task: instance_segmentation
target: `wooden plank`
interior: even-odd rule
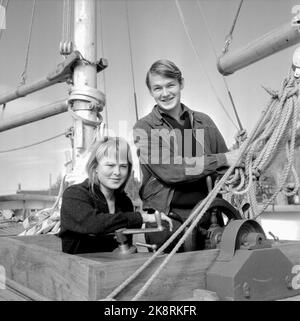
[[[300,301],[300,295],[296,295],[298,296],[295,296],[283,299],[277,300],[280,301]]]
[[[195,288],[205,288],[205,277],[206,271],[211,264],[217,257],[218,250],[203,251],[180,253],[173,257],[165,269],[160,273],[151,286],[143,295],[142,300],[149,300],[153,301],[166,300],[180,300],[192,296]],[[94,277],[94,299],[103,299],[109,294],[123,281],[132,274],[145,262],[146,258],[133,259],[116,261],[111,264],[105,263],[101,269],[93,269]],[[119,300],[130,300],[145,283],[159,265],[164,256],[161,256],[151,265],[120,294],[117,298]]]
[[[62,253],[61,251],[55,251],[44,246],[39,246],[25,241],[26,237],[10,238],[2,237],[0,244],[0,263],[5,269],[7,277],[18,283],[35,291],[52,300],[89,300],[89,269],[94,263],[93,261]],[[49,239],[49,244],[56,244],[57,248],[61,241],[56,237],[51,235],[44,236],[37,236],[39,241],[44,237],[45,244]],[[32,241],[32,237],[26,241]]]
[[[9,238],[2,237],[0,244],[0,263],[5,267],[7,276],[17,282],[53,300],[95,300],[103,298],[146,261],[147,253],[141,253],[142,257],[116,261],[115,257],[108,255],[98,256],[91,254],[89,258],[65,254],[60,252],[60,241],[57,237],[49,235]],[[216,250],[201,252],[194,252],[178,254],[171,261],[168,268],[164,270],[144,296],[146,300],[178,299],[184,297],[191,297],[193,289],[204,287],[204,279],[198,276],[200,271],[205,271],[217,254]],[[122,299],[129,299],[144,283],[154,270],[161,258],[160,258],[126,290],[126,295],[122,294]]]
[[[113,253],[100,253],[86,254],[79,256],[65,254],[61,252],[60,239],[52,235],[41,235],[37,236],[0,238],[0,264],[5,266],[7,277],[27,287],[52,300],[94,300],[103,299],[109,294],[144,263],[150,254],[146,253],[135,254],[126,259],[117,259]],[[183,300],[193,297],[194,289],[206,289],[206,272],[218,256],[219,249],[182,253],[176,254],[142,297],[142,300]],[[155,270],[163,256],[161,256],[151,265],[131,284],[120,294],[115,298],[119,300],[130,300],[145,283]],[[300,264],[300,242],[289,242],[276,244],[294,264]]]
[[[19,293],[17,293],[10,289],[0,289],[0,301],[27,301],[27,298],[26,298],[22,295]]]
[[[0,301],[50,301],[49,299],[26,287],[21,285],[18,283],[7,278],[6,279],[5,289],[0,289]]]

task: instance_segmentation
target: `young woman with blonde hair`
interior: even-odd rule
[[[82,183],[73,185],[67,188],[63,194],[61,212],[61,229],[60,236],[62,240],[62,251],[71,254],[113,251],[118,245],[112,233],[116,230],[122,228],[140,228],[142,224],[147,222],[151,223],[155,222],[155,216],[143,211],[139,212],[135,212],[131,201],[124,191],[132,170],[132,159],[129,145],[124,139],[117,137],[107,137],[95,143],[92,147],[90,156],[86,167],[88,178]],[[162,213],[162,220],[167,221],[172,229],[172,220]]]

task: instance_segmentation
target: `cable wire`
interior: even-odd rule
[[[63,133],[62,133],[49,138],[44,140],[33,143],[29,145],[26,145],[18,147],[12,149],[4,150],[0,150],[0,153],[4,153],[16,151],[24,149],[38,145],[49,141],[57,138],[61,136],[65,136],[70,132],[68,131]]]
[[[0,41],[3,33],[4,28],[2,28],[7,15],[7,13],[9,2],[11,0],[7,0],[6,5],[4,5],[4,1],[6,0],[2,0],[1,2],[1,6],[3,7],[5,11],[4,10],[4,15],[3,19],[4,18],[3,22],[0,21]]]
[[[244,0],[241,0],[235,16],[234,19],[232,26],[229,33],[225,38],[225,44],[223,50],[223,54],[226,54],[228,52],[230,44],[231,44],[232,40],[232,35],[238,18],[241,8],[243,1]]]
[[[28,39],[27,44],[27,48],[25,60],[24,69],[21,75],[21,78],[20,85],[24,85],[26,82],[27,74],[27,70],[29,57],[29,53],[31,44],[32,32],[33,25],[35,14],[36,4],[36,0],[33,0],[32,12],[31,17],[29,31]]]
[[[100,32],[101,46],[102,56],[105,57],[104,49],[103,32],[103,21],[102,10],[101,5],[102,1],[99,1],[99,12],[100,28]],[[102,71],[103,77],[103,79],[104,93],[106,97],[106,91],[107,93],[106,86],[106,81],[105,70]],[[106,125],[108,128],[108,115],[107,100],[107,96],[106,98],[106,102],[105,115]]]
[[[184,28],[186,34],[189,40],[191,46],[197,59],[199,64],[203,70],[207,78],[211,88],[218,102],[227,116],[235,127],[238,129],[238,128],[225,107],[217,93],[217,92],[209,76],[207,71],[202,63],[199,55],[193,43],[193,41],[190,34],[188,29],[179,3],[178,0],[175,0],[175,2],[180,18]]]
[[[134,102],[135,106],[136,122],[139,118],[138,113],[137,99],[136,92],[135,80],[134,73],[133,60],[132,47],[131,36],[129,19],[128,6],[128,0],[126,0],[125,4],[126,10],[127,27],[129,43],[130,55],[131,68],[132,78],[134,93]]]
[[[197,4],[203,19],[207,32],[210,43],[216,58],[216,60],[218,60],[218,56],[214,45],[213,39],[208,26],[207,20],[205,16],[204,11],[199,1],[200,0],[197,0]],[[228,84],[223,74],[222,77],[222,78],[224,82],[227,92],[228,95],[234,111],[240,130],[244,129],[243,128],[241,121],[237,112],[237,110],[234,102],[233,97],[230,91]]]

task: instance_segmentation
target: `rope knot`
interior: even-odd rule
[[[253,168],[252,171],[253,176],[257,179],[259,178],[261,174],[261,170],[258,168]]]
[[[286,97],[289,98],[295,95],[298,96],[299,89],[297,88],[299,87],[294,86],[292,87],[287,88],[289,89],[287,93]]]
[[[274,90],[268,87],[262,86],[265,91],[271,96],[272,96],[273,99],[278,99],[279,97],[279,92],[276,90]]]
[[[244,129],[239,130],[236,134],[235,137],[235,138],[237,145],[240,146],[247,138],[247,131]]]

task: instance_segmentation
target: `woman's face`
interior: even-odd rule
[[[125,181],[127,177],[128,173],[128,165],[127,152],[121,150],[118,152],[113,148],[108,148],[108,150],[98,163],[97,170],[97,176],[99,180],[101,190],[105,189],[109,191],[115,190],[119,188]]]

